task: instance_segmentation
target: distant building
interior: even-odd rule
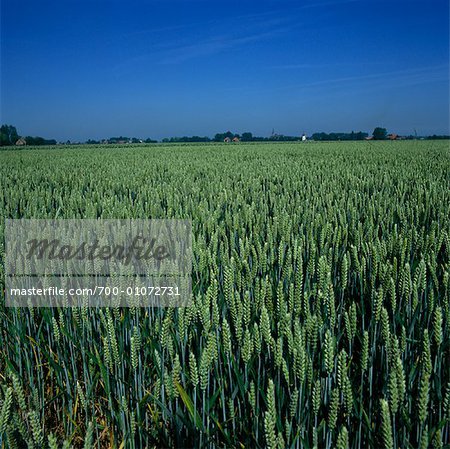
[[[301,141],[302,139],[302,142],[305,142],[307,139],[306,135],[304,132],[302,135]]]
[[[393,140],[398,140],[399,138],[399,136],[398,135],[393,133],[394,134],[388,134],[387,137],[388,139]]]
[[[224,140],[225,143],[227,143],[231,142],[231,139],[229,137],[225,137]]]
[[[240,139],[236,136],[231,140],[234,142],[240,142]]]
[[[18,139],[15,144],[17,146],[23,146],[27,145],[27,144],[26,140],[22,137]]]
[[[374,140],[374,137],[372,136],[369,136],[365,137],[365,140]]]

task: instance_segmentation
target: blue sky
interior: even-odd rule
[[[295,135],[320,131],[372,131],[375,126],[387,127],[388,131],[409,134],[416,129],[419,134],[449,133],[449,4],[447,0],[323,0],[293,1],[150,0],[1,0],[1,122],[15,125],[21,135],[39,135],[60,140],[81,140],[119,135],[157,138],[186,135],[210,135],[228,130],[268,136],[274,128],[277,133]]]

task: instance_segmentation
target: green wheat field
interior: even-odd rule
[[[421,449],[450,447],[450,154],[448,141],[405,141],[401,142],[367,142],[167,145],[81,146],[0,151],[0,276],[0,448],[232,448]],[[66,308],[14,309],[5,307],[4,274],[4,227],[6,218],[176,218],[193,220],[192,306],[184,308]]]

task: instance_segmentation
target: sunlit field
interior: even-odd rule
[[[4,307],[4,266],[1,273],[0,336],[0,440],[2,448],[159,448],[164,447],[223,448],[443,448],[450,443],[450,154],[448,141],[210,144],[46,147],[0,150],[0,254],[4,259],[4,218],[179,218],[192,220],[193,236],[192,306],[184,308],[16,309]]]

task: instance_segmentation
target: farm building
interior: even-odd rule
[[[240,139],[236,136],[231,140],[234,142],[240,142]]]
[[[388,133],[387,138],[391,140],[396,140],[400,137],[396,134],[395,133],[391,134],[389,134]]]
[[[26,140],[22,137],[18,139],[15,144],[17,146],[25,146],[27,144]]]
[[[225,137],[224,142],[227,143],[231,142],[231,139],[229,137]]]

